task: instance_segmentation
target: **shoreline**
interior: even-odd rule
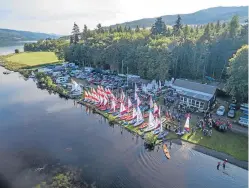
[[[228,159],[228,163],[232,164],[243,169],[248,170],[248,161],[244,161],[237,159],[232,156],[228,154],[211,149],[200,145],[189,142],[179,138],[175,139],[176,138],[168,139],[166,137],[166,142],[170,140],[172,140],[173,143],[180,145],[182,145],[194,150],[209,156],[214,157],[223,161],[224,159]],[[100,112],[93,106],[89,104],[85,103],[81,101],[76,102],[78,103],[90,107],[93,109],[99,114],[108,119],[105,115]],[[129,131],[136,133],[136,131],[134,131],[127,129],[127,125],[125,128]],[[119,123],[119,122],[115,120],[115,123],[119,124],[120,126],[124,126]],[[155,145],[159,145],[162,143],[162,139],[160,142],[155,144]],[[139,136],[141,136],[140,134]]]
[[[219,152],[208,148],[200,145],[191,143],[181,139],[172,139],[172,142],[176,144],[185,146],[189,148],[204,154],[222,160],[227,159],[229,163],[244,169],[247,170],[248,170],[248,161],[245,161],[239,160],[233,157],[232,156],[225,153]],[[213,165],[216,166],[216,164]]]
[[[197,144],[195,144],[179,138],[171,138],[167,139],[166,137],[166,141],[172,140],[173,143],[180,145],[184,145],[191,149],[195,150],[199,152],[216,158],[221,160],[228,159],[228,163],[230,163],[243,169],[248,170],[248,161],[244,161],[237,159],[232,156],[228,154],[211,149]],[[127,126],[124,126],[118,121],[115,118],[111,117],[112,120],[111,121],[108,114],[107,117],[104,113],[99,110],[94,106],[90,104],[84,102],[80,99],[81,100],[78,100],[69,96],[70,95],[64,95],[55,91],[58,95],[60,95],[65,98],[74,100],[77,103],[82,105],[87,106],[91,108],[97,113],[101,115],[108,120],[109,120],[109,122],[117,123],[119,126],[123,126],[127,131],[131,132],[133,134],[137,134],[141,137],[142,134],[137,131],[133,129],[131,129]],[[158,145],[162,143],[164,141],[160,140],[156,140],[155,145]],[[17,72],[21,74],[22,74],[18,69]],[[6,67],[2,66],[4,68],[7,70],[8,70]],[[46,88],[45,88],[45,89],[49,90]]]

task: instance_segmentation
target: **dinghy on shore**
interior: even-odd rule
[[[137,118],[136,122],[133,126],[135,127],[141,125],[144,121],[144,119],[141,112],[140,108],[138,106],[137,113]]]

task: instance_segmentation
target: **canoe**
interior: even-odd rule
[[[165,154],[165,156],[168,158],[166,159],[170,159],[170,155],[167,147],[167,144],[163,144],[163,150]]]

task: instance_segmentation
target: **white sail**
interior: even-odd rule
[[[136,101],[138,97],[138,96],[136,92],[136,90],[134,95],[136,95],[134,97]]]
[[[132,103],[129,97],[128,100],[128,108],[131,108],[132,107]]]
[[[160,79],[159,81],[159,89],[161,89],[162,88]]]
[[[137,115],[137,113],[136,108],[133,108],[133,113],[132,118],[134,119]]]
[[[146,132],[151,131],[157,127],[157,123],[152,113],[153,112],[149,112],[149,119],[148,126],[144,131]]]
[[[142,121],[143,120],[143,116],[139,107],[138,106],[137,113],[137,122]]]
[[[135,84],[135,92],[139,91],[138,90],[136,83]]]
[[[188,115],[185,123],[184,128],[188,133],[190,129],[189,124],[189,119],[190,117]]]
[[[158,111],[158,107],[156,103],[154,103],[154,106],[153,113],[157,113]]]
[[[137,107],[140,106],[141,102],[138,96],[137,98]]]
[[[151,95],[150,98],[150,108],[153,108],[153,103]]]

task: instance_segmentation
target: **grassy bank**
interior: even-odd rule
[[[219,132],[214,129],[211,137],[205,136],[203,136],[203,134],[200,129],[196,132],[192,134],[192,133],[186,134],[180,138],[185,141],[203,146],[212,149],[216,151],[222,152],[230,155],[237,159],[241,160],[248,161],[248,137],[245,136],[240,134],[236,134],[231,132],[224,132],[226,133]]]
[[[16,71],[20,69],[29,68],[31,68],[44,65],[51,64],[59,63],[59,61],[57,57],[54,52],[22,52],[24,53],[5,55],[7,56],[2,56],[0,57],[0,61],[4,63],[4,65],[7,69]]]

